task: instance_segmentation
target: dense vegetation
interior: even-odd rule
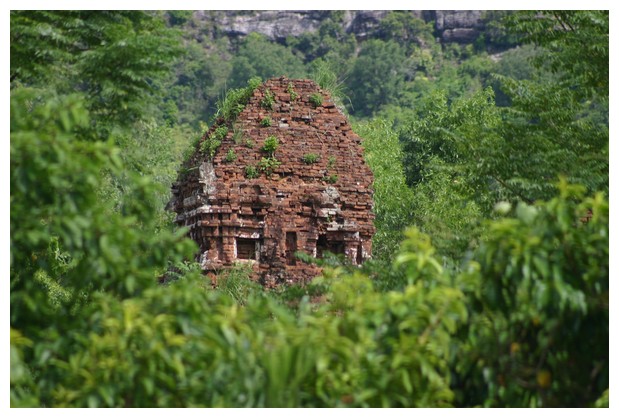
[[[608,11],[488,13],[487,30],[471,45],[441,44],[434,37],[432,26],[404,12],[392,12],[366,41],[344,32],[334,11],[317,32],[276,43],[256,34],[232,41],[213,30],[209,39],[199,38],[191,13],[12,11],[11,16],[11,214],[11,406],[115,406],[156,407],[206,406],[267,407],[608,406],[609,368],[609,148]],[[376,228],[373,259],[358,269],[333,256],[319,261],[325,272],[309,285],[266,291],[248,280],[248,273],[241,265],[220,273],[215,289],[192,260],[196,245],[174,228],[164,208],[175,173],[207,122],[236,108],[227,107],[251,77],[281,76],[312,76],[345,106],[366,146],[366,159],[375,174]]]

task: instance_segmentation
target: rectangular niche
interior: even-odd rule
[[[258,261],[258,257],[260,250],[260,240],[256,239],[240,238],[236,238],[236,258],[240,260],[254,260]]]
[[[288,231],[290,232],[286,232],[286,239],[285,243],[286,247],[285,253],[287,265],[296,265],[295,253],[297,250],[297,233],[292,231]]]
[[[327,251],[333,254],[345,254],[345,244],[343,241],[335,240],[328,240],[326,234],[320,234],[317,241],[316,246],[316,257],[321,258],[325,255],[323,253]]]

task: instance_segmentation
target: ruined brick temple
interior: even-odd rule
[[[371,256],[371,239],[374,234],[372,188],[373,176],[363,158],[360,138],[352,130],[347,118],[336,106],[327,93],[311,80],[290,80],[283,77],[269,80],[255,89],[234,121],[219,119],[202,138],[194,153],[186,162],[173,186],[169,208],[175,211],[177,225],[189,227],[189,235],[200,247],[199,261],[204,271],[214,271],[237,262],[250,263],[259,280],[268,286],[280,283],[305,283],[321,272],[318,267],[300,261],[294,255],[298,250],[320,258],[325,251],[344,255],[354,264],[359,264]]]

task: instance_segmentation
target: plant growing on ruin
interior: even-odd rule
[[[262,83],[260,77],[253,77],[248,82],[247,88],[233,89],[227,91],[223,99],[219,100],[217,104],[217,110],[216,117],[221,117],[228,121],[234,121],[244,108],[250,98],[253,94],[255,89]]]
[[[350,100],[344,92],[346,88],[343,81],[339,81],[336,72],[333,67],[334,64],[319,60],[312,63],[313,70],[310,76],[320,87],[323,91],[327,92],[338,108],[341,110],[345,110],[343,103]]]
[[[201,146],[201,151],[208,155],[211,159],[214,155],[217,149],[221,144],[221,142],[219,141],[213,140],[209,137],[209,138],[205,139]]]
[[[215,152],[222,142],[228,133],[228,127],[224,125],[216,128],[204,141],[201,146],[201,151],[207,154],[212,158],[214,156]]]
[[[272,109],[275,102],[275,96],[269,89],[265,89],[264,96],[260,103],[260,105],[266,109]]]
[[[256,167],[252,165],[249,165],[245,167],[245,172],[246,178],[251,179],[257,178],[259,174],[257,169]]]
[[[232,138],[235,144],[239,144],[243,142],[244,137],[244,133],[242,125],[240,127],[238,124],[234,124],[236,125],[233,125],[233,133]]]
[[[269,127],[272,125],[272,121],[270,117],[268,116],[267,116],[263,118],[260,123],[262,127]]]
[[[338,179],[338,175],[333,174],[331,175],[330,175],[323,177],[323,181],[325,181],[331,184],[335,184],[336,183]]]
[[[278,168],[281,164],[282,163],[275,158],[273,157],[266,157],[268,158],[263,157],[259,163],[258,165],[258,169],[266,174],[267,177],[271,176],[274,170]]]
[[[227,153],[225,157],[225,161],[229,163],[234,161],[237,159],[237,155],[234,150],[235,149],[230,148]]]
[[[254,148],[255,144],[255,142],[250,138],[245,138],[242,142],[243,146],[244,146],[251,149]]]
[[[216,128],[214,132],[210,135],[213,139],[220,141],[224,141],[223,140],[226,136],[227,135],[229,130],[227,126],[223,125],[225,126],[220,126]]]
[[[264,145],[261,149],[262,151],[267,153],[271,157],[273,157],[274,152],[276,151],[279,145],[279,140],[274,136],[270,136],[266,138]]]
[[[204,132],[208,131],[208,124],[202,121],[199,121],[199,129],[191,141],[191,145],[184,150],[182,155],[182,161],[186,161],[193,155],[195,151],[201,148],[201,144]]]
[[[249,99],[253,94],[254,90],[260,85],[262,81],[259,77],[253,77],[248,81],[248,85],[244,88],[228,90],[222,100],[218,101],[217,106],[218,108],[216,116],[221,117],[227,120],[231,121],[235,120],[238,115],[243,110]]]
[[[321,94],[317,93],[314,93],[309,96],[310,103],[316,107],[321,106],[323,101],[323,97]]]
[[[318,154],[314,153],[307,153],[309,154],[305,154],[302,158],[302,161],[306,164],[313,164],[317,162],[320,158],[320,157]]]
[[[286,92],[290,94],[290,98],[292,102],[293,101],[296,100],[299,96],[299,94],[295,91],[292,83],[289,83],[287,87],[287,88]]]
[[[336,161],[336,157],[332,156],[329,156],[328,158],[328,162],[327,167],[328,169],[332,169],[335,165]]]

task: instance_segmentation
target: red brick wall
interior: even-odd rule
[[[317,242],[322,234],[331,248],[343,251],[354,264],[371,256],[371,238],[374,233],[372,206],[372,173],[364,162],[359,137],[353,132],[347,119],[326,93],[310,80],[291,80],[280,78],[269,80],[258,88],[234,123],[212,159],[198,149],[185,165],[184,172],[174,186],[171,204],[177,215],[177,224],[191,228],[189,234],[201,247],[199,258],[205,270],[213,270],[236,262],[236,238],[256,239],[259,247],[258,261],[249,261],[263,283],[269,285],[285,282],[306,282],[319,273],[319,268],[297,261],[293,263],[288,253],[294,232],[296,250],[315,255]],[[279,146],[273,156],[282,164],[269,176],[263,172],[255,179],[246,178],[246,166],[259,166],[262,158],[268,154],[260,150],[269,135],[278,138]],[[268,90],[275,99],[271,110],[260,104]],[[308,154],[317,154],[320,159],[311,165],[302,160]],[[316,93],[323,97],[322,103],[316,106],[309,98]],[[220,121],[205,134],[204,139],[226,121]],[[231,148],[237,157],[233,162],[225,158]],[[272,126],[262,126],[263,118],[270,118]],[[291,98],[290,89],[298,96]]]

